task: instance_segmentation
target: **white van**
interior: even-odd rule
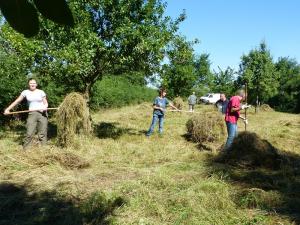
[[[220,93],[209,93],[205,95],[201,97],[200,96],[200,101],[206,104],[215,104],[220,98]]]

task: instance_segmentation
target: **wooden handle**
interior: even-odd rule
[[[7,114],[4,115],[7,115],[17,114],[26,113],[38,111],[44,111],[53,110],[57,110],[60,108],[49,108],[45,109],[42,109],[28,110],[19,111],[11,112]]]

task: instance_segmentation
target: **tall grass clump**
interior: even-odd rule
[[[71,146],[74,141],[75,135],[76,133],[89,134],[91,131],[91,125],[89,111],[85,98],[79,93],[74,92],[67,95],[62,103],[59,108],[56,115],[57,123],[57,135],[58,137],[57,142],[58,146],[65,147]]]

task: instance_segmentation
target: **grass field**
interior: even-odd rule
[[[55,124],[51,124],[51,140],[46,150],[37,147],[23,153],[20,143],[24,129],[23,124],[19,123],[2,131],[0,137],[0,224],[51,224],[55,225],[100,224],[185,224],[189,225],[252,224],[300,224],[300,143],[300,115],[273,112],[260,112],[256,115],[251,109],[248,113],[249,122],[248,130],[256,133],[280,151],[290,152],[291,166],[283,166],[278,170],[258,168],[239,168],[215,162],[214,159],[218,153],[201,149],[198,144],[186,140],[186,122],[192,115],[188,113],[169,112],[166,117],[164,134],[161,138],[157,133],[147,139],[144,134],[150,124],[152,116],[151,104],[147,103],[138,105],[92,113],[96,134],[92,137],[78,137],[73,148],[61,149],[55,147]],[[195,112],[207,110],[211,106],[198,105]],[[239,131],[245,127],[240,122]]]

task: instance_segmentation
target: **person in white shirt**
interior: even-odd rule
[[[27,130],[26,135],[24,139],[23,148],[25,150],[29,147],[37,129],[39,141],[42,145],[45,145],[47,141],[47,132],[48,122],[47,113],[48,103],[45,92],[37,88],[37,84],[36,79],[30,78],[28,82],[29,86],[29,89],[23,91],[18,98],[5,109],[4,115],[8,115],[11,109],[13,108],[21,102],[26,98],[29,108],[29,112],[26,125]]]

